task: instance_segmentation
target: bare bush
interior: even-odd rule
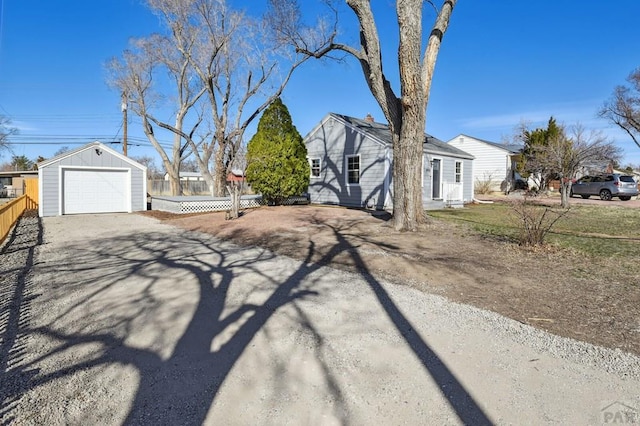
[[[544,244],[545,237],[559,220],[569,212],[569,209],[560,209],[536,204],[524,198],[520,200],[516,200],[511,203],[512,214],[517,218],[519,231],[518,240],[520,245],[532,247]]]
[[[474,192],[477,194],[488,194],[492,192],[494,187],[493,176],[492,174],[485,173],[482,180],[476,177],[476,182],[474,188]]]

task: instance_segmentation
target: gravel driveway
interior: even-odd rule
[[[1,423],[50,424],[327,424],[600,424],[619,416],[640,413],[640,358],[556,337],[492,313],[457,304],[409,288],[278,256],[258,248],[245,249],[219,241],[209,235],[184,231],[135,214],[22,219],[10,243],[0,251],[0,333]],[[42,245],[37,238],[39,223],[43,225]]]

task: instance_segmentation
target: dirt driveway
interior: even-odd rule
[[[525,423],[594,424],[626,407],[640,407],[640,362],[637,357],[557,337],[484,310],[454,303],[405,285],[395,285],[368,273],[355,274],[322,266],[345,254],[344,246],[323,254],[319,243],[307,241],[302,262],[261,248],[243,248],[206,234],[164,224],[147,217],[134,214],[70,216],[44,219],[43,244],[36,247],[34,272],[22,287],[2,282],[2,303],[9,315],[0,317],[3,335],[2,356],[1,423],[32,424],[320,424],[520,424]],[[430,282],[457,280],[442,273]],[[397,262],[397,256],[387,255],[387,262]],[[317,231],[307,223],[307,235]],[[422,248],[432,254],[434,250],[423,243]]]
[[[513,243],[488,239],[469,231],[468,227],[435,221],[415,233],[397,233],[386,221],[386,215],[358,210],[313,206],[263,208],[247,212],[246,216],[234,221],[224,221],[224,214],[215,213],[185,217],[157,212],[146,212],[177,226],[209,233],[245,246],[258,245],[301,260],[307,258],[350,271],[366,272],[378,278],[413,287],[427,293],[442,295],[451,300],[494,311],[520,322],[551,331],[559,335],[640,354],[640,318],[637,314],[640,303],[640,276],[617,267],[615,259],[605,258],[576,264],[576,256],[565,251],[549,249],[526,250]],[[608,202],[631,208],[640,200]],[[599,200],[573,198],[572,203],[606,203]],[[540,202],[559,203],[558,197],[549,199],[537,198]],[[505,197],[492,197],[499,201]]]

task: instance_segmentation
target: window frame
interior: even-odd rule
[[[347,186],[359,186],[361,179],[361,158],[360,154],[353,154],[349,155],[345,155],[345,180]],[[354,183],[350,182],[350,171],[351,173],[349,162],[350,158],[357,158],[358,164],[357,163],[358,180]]]
[[[321,178],[322,166],[322,159],[319,157],[310,157],[308,159],[310,170],[310,178],[313,179],[317,179]],[[314,174],[314,171],[313,162],[316,161],[318,162],[317,173],[317,175]]]
[[[458,184],[462,184],[463,174],[463,170],[464,164],[463,166],[463,161],[459,160],[455,160],[454,167],[454,182]]]

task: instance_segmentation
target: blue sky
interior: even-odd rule
[[[621,0],[616,2],[555,0],[519,1],[499,0],[487,1],[459,0],[438,59],[427,116],[427,132],[445,141],[461,133],[496,142],[512,136],[515,128],[523,121],[534,127],[544,126],[551,115],[566,125],[581,123],[587,128],[601,130],[624,150],[623,163],[640,164],[640,150],[624,133],[597,117],[597,110],[632,70],[640,65],[640,33],[636,30],[640,4],[638,0]],[[0,114],[8,116],[21,133],[14,139],[13,152],[33,159],[40,155],[48,158],[63,145],[72,147],[98,139],[106,142],[121,139],[120,95],[107,87],[104,63],[124,50],[130,37],[141,37],[159,30],[158,19],[138,0],[0,0]],[[367,88],[359,66],[353,59],[345,62],[312,61],[303,65],[282,96],[300,133],[305,134],[329,111],[363,118],[368,113],[382,121],[382,113]],[[382,37],[386,72],[397,88],[394,4],[391,0],[373,0]],[[155,155],[153,148],[146,146],[138,119],[130,117],[129,137],[142,145],[129,148],[130,156]],[[348,9],[343,6],[341,41],[355,44],[358,36],[356,22]],[[310,0],[304,0],[305,12],[314,13]],[[8,161],[5,153],[0,162]]]

